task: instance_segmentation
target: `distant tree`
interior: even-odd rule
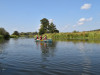
[[[0,35],[5,35],[6,34],[6,30],[4,28],[0,28]]]
[[[59,30],[55,30],[54,33],[59,33]]]
[[[75,30],[72,32],[75,33],[80,32]]]
[[[33,32],[33,35],[37,35],[39,33],[37,32]]]
[[[44,18],[41,20],[40,19],[41,25],[41,26],[39,30],[39,33],[40,35],[46,33],[48,30],[49,23],[48,19]]]
[[[6,34],[4,36],[5,39],[9,39],[10,37],[10,35],[7,31]]]
[[[19,32],[17,31],[13,31],[15,32],[11,35],[15,35],[19,36]]]
[[[21,32],[20,35],[35,35],[39,33],[36,32],[28,32],[24,33],[26,32]]]
[[[8,32],[3,28],[0,28],[0,35],[1,35],[6,39],[8,39],[10,36]]]

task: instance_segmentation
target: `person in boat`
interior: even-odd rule
[[[37,34],[36,36],[36,40],[39,40],[39,38]]]
[[[45,34],[44,40],[47,40],[47,36]]]
[[[40,35],[40,40],[42,40],[42,35]]]

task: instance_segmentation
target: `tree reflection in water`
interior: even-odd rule
[[[6,44],[10,41],[8,40],[0,39],[0,53],[1,55],[4,51],[4,47],[5,48],[8,46]]]
[[[37,47],[39,48],[40,46],[41,53],[42,61],[40,66],[43,68],[46,68],[47,67],[47,63],[50,61],[50,57],[51,58],[56,55],[55,54],[56,48],[55,50],[56,46],[56,42],[49,43],[43,42],[36,42]]]
[[[4,56],[8,54],[5,52],[5,48],[7,48],[7,43],[8,45],[9,40],[0,39],[0,60],[5,59],[3,58],[7,58]],[[5,69],[5,63],[4,65],[2,61],[0,61],[0,71],[6,70]]]
[[[56,46],[56,42],[51,43],[41,42],[36,42],[37,47],[40,47],[42,54],[42,56],[46,57],[53,56],[54,56],[54,54]]]

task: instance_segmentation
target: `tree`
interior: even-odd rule
[[[7,31],[4,36],[5,39],[9,39],[10,37],[10,35]]]
[[[46,33],[48,30],[49,23],[48,19],[44,18],[41,20],[40,19],[41,25],[41,26],[39,30],[39,33],[40,35]]]
[[[48,19],[44,18],[41,20],[39,21],[41,21],[41,25],[39,31],[39,33],[40,35],[46,33],[59,33],[59,30],[56,29],[56,24],[55,26],[53,22],[50,23],[50,25]]]
[[[59,30],[56,30],[53,32],[58,33],[59,33]]]
[[[10,38],[10,36],[8,32],[3,28],[0,28],[0,35],[1,35],[6,39]]]
[[[75,30],[72,32],[75,33],[80,32]]]
[[[45,33],[43,26],[42,24],[40,30],[39,28],[39,33],[40,35]]]
[[[55,25],[52,23],[54,22],[50,23],[49,28],[50,33],[59,33],[59,30],[56,29],[56,25]]]
[[[19,36],[19,32],[17,31],[13,31],[15,32],[11,35],[15,35]]]
[[[56,29],[56,26],[52,23],[54,22],[50,23],[49,27],[49,31],[50,33],[54,33]]]
[[[0,28],[0,35],[5,35],[6,34],[6,30],[4,28]]]

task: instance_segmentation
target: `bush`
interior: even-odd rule
[[[0,39],[1,37],[5,39],[9,39],[10,37],[9,33],[3,28],[0,28],[0,36],[1,34]]]
[[[0,35],[0,39],[4,38],[3,37],[3,35]]]
[[[20,36],[15,35],[11,35],[10,38],[18,38]]]

